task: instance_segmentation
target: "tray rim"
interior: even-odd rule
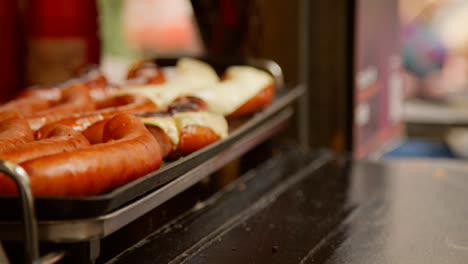
[[[216,155],[205,161],[202,166],[198,166],[163,186],[153,191],[136,201],[100,216],[80,219],[54,220],[38,220],[39,241],[49,241],[57,243],[70,243],[104,238],[111,234],[180,193],[208,175],[231,160],[248,151],[254,146],[269,138],[284,127],[294,112],[291,105],[283,109],[269,119],[262,125],[257,127],[249,134],[223,150],[221,153],[226,155]],[[15,241],[22,239],[23,226],[21,221],[0,221],[0,240]],[[244,140],[251,143],[246,145]]]
[[[235,143],[235,141],[247,134],[252,129],[259,125],[267,119],[287,106],[297,99],[304,91],[304,87],[295,87],[289,91],[285,91],[281,69],[277,63],[271,60],[255,58],[214,58],[203,56],[201,57],[192,57],[211,63],[221,61],[226,67],[235,63],[249,65],[259,68],[264,65],[263,69],[268,71],[278,78],[275,78],[277,90],[281,95],[276,97],[272,104],[253,116],[244,124],[232,132],[227,138],[214,143],[204,148],[179,159],[162,168],[116,188],[109,192],[92,196],[74,197],[54,197],[48,196],[35,197],[36,203],[70,203],[77,201],[84,203],[101,202],[106,205],[100,207],[97,213],[87,215],[87,217],[93,217],[114,211],[128,203],[131,203],[147,194],[176,179],[188,171],[202,164],[207,158],[200,157],[203,155],[216,155],[224,149]],[[130,189],[139,187],[148,181],[152,181],[152,186],[137,194],[129,195],[124,195]],[[168,171],[173,170],[179,169],[179,174],[159,180],[155,179],[158,175],[163,175]],[[4,195],[0,197],[0,203],[19,201],[17,196],[6,196]],[[199,160],[195,165],[188,169],[180,171],[180,166],[195,161]],[[160,62],[166,61],[171,61],[176,62],[178,58],[160,58],[154,59]],[[61,217],[54,217],[50,219],[73,219],[72,217],[63,216]],[[217,65],[212,66],[217,68]]]

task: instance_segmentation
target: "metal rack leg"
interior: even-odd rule
[[[26,263],[39,263],[39,248],[37,224],[34,207],[34,201],[30,186],[29,178],[25,170],[19,166],[8,161],[0,160],[0,172],[7,174],[14,180],[17,186],[23,209],[23,215],[25,231],[24,236]]]
[[[8,260],[7,256],[6,255],[6,251],[5,253],[1,240],[0,243],[0,263],[4,263],[6,264],[11,263]]]
[[[100,255],[100,239],[94,239],[89,242],[89,248],[90,252],[89,253],[90,259],[92,263],[95,263],[97,259]]]

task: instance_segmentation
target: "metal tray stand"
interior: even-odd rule
[[[284,89],[283,76],[280,68],[274,61],[257,59],[232,59],[228,60],[205,58],[199,58],[211,64],[220,73],[230,65],[251,65],[268,71],[274,76],[278,93],[273,103],[262,111],[254,115],[232,131],[228,137],[178,160],[163,165],[160,169],[107,193],[89,197],[32,197],[28,175],[21,167],[6,161],[0,161],[0,171],[12,177],[18,186],[20,197],[0,196],[0,207],[9,215],[0,215],[0,240],[15,241],[24,239],[26,256],[29,263],[41,263],[45,260],[51,262],[61,258],[61,253],[54,253],[39,260],[39,241],[49,241],[58,243],[88,241],[104,238],[180,193],[199,181],[272,136],[285,126],[293,113],[292,103],[304,93],[304,87],[297,87],[288,90]],[[157,64],[164,66],[175,65],[177,58],[158,59]],[[36,218],[35,209],[38,214]]]

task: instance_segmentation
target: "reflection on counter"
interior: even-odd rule
[[[327,240],[325,247],[316,254],[321,255],[324,263],[465,263],[468,256],[468,235],[465,231],[468,227],[468,212],[464,203],[468,189],[468,178],[464,177],[468,170],[468,166],[462,166],[455,162],[445,161],[411,160],[399,160],[383,165],[378,165],[377,174],[370,173],[369,169],[376,164],[357,163],[352,177],[351,185],[363,186],[371,181],[378,194],[371,199],[362,200],[359,206]],[[335,248],[330,252],[325,252],[332,247]],[[374,179],[379,177],[380,181]]]
[[[265,163],[227,187],[220,195],[207,201],[202,208],[180,218],[164,231],[156,233],[142,244],[122,255],[115,263],[134,263],[139,260],[152,259],[159,263],[319,263],[465,263],[468,256],[468,236],[466,232],[468,211],[465,205],[468,192],[468,166],[446,160],[437,161],[420,159],[398,160],[383,162],[347,161],[345,157],[334,157],[328,152],[315,152],[307,153],[295,151],[287,153]],[[167,241],[177,241],[177,247],[172,243]]]

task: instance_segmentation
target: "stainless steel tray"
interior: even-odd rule
[[[91,217],[79,217],[72,219],[61,219],[41,220],[36,224],[33,201],[26,202],[23,208],[25,212],[27,225],[34,226],[26,228],[26,233],[21,220],[0,220],[0,240],[11,241],[21,240],[28,236],[25,240],[30,247],[30,251],[34,251],[34,245],[35,241],[70,242],[88,241],[103,238],[109,235],[165,202],[225,165],[230,161],[240,156],[267,139],[284,127],[294,111],[291,104],[305,92],[303,86],[288,90],[279,90],[273,104],[253,116],[234,130],[227,138],[211,145],[200,151],[165,166],[162,171],[177,168],[181,173],[171,173],[170,179],[161,180],[162,185],[124,204],[111,212]],[[15,174],[15,170],[11,169],[10,173]],[[16,198],[18,204],[20,199]],[[25,189],[30,188],[26,185]]]
[[[77,242],[106,237],[134,220],[188,188],[235,158],[243,154],[252,148],[270,137],[278,131],[285,125],[288,118],[290,118],[293,112],[291,108],[286,108],[262,125],[253,130],[249,134],[238,141],[218,154],[208,159],[202,164],[193,169],[151,193],[111,213],[97,217],[81,219],[50,221],[39,221],[38,225],[39,235],[39,240],[43,241],[64,242]],[[23,236],[23,226],[21,222],[13,221],[0,222],[0,238],[3,240],[21,240]]]
[[[234,120],[235,122],[230,122],[230,134],[226,139],[222,140],[184,157],[172,162],[164,162],[161,168],[133,181],[108,192],[93,196],[79,197],[36,197],[35,202],[37,218],[41,220],[59,220],[97,217],[108,213],[130,202],[139,198],[194,168],[212,156],[216,155],[225,148],[234,143],[256,126],[289,103],[291,98],[284,89],[283,76],[280,68],[275,62],[262,59],[234,58],[228,59],[207,57],[198,59],[206,61],[221,75],[229,65],[250,65],[270,72],[274,77],[277,95],[272,105],[247,120]],[[21,220],[20,205],[16,196],[0,196],[0,208],[4,209],[0,214],[0,221]],[[157,58],[157,64],[163,66],[174,66],[177,62],[177,58]]]

